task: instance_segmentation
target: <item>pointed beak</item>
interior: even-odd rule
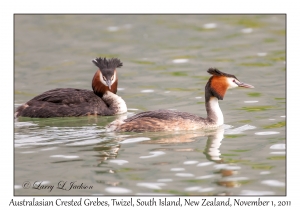
[[[239,87],[250,88],[254,88],[254,86],[252,86],[252,85],[240,82],[241,83],[237,83]]]
[[[106,83],[109,88],[110,91],[111,89],[111,80],[110,79],[106,81]]]

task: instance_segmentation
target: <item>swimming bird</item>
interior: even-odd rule
[[[38,118],[61,117],[81,116],[98,115],[107,116],[121,114],[127,112],[127,107],[125,102],[120,96],[116,95],[117,91],[118,80],[116,68],[123,66],[122,62],[119,59],[115,58],[108,59],[99,57],[91,61],[98,67],[98,68],[92,80],[92,87],[93,91],[84,89],[66,88],[58,88],[47,91],[33,98],[16,109],[15,117],[20,117],[18,116],[27,117]]]
[[[239,81],[236,76],[222,72],[215,68],[209,68],[207,72],[212,75],[209,79],[205,87],[205,104],[207,115],[206,119],[193,114],[185,112],[166,110],[147,111],[139,113],[124,120],[116,120],[107,126],[107,131],[128,132],[166,131],[187,130],[192,130],[218,127],[224,123],[224,117],[219,105],[218,101],[223,99],[227,90],[231,88],[239,87],[250,88],[254,88],[253,86]]]

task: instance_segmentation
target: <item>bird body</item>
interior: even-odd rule
[[[196,115],[185,112],[181,112],[168,110],[161,110],[142,112],[135,115],[124,120],[117,120],[108,125],[107,128],[108,131],[128,132],[166,131],[187,130],[192,130],[210,128],[218,127],[224,123],[224,118],[218,102],[219,100],[223,100],[225,94],[228,89],[237,87],[254,88],[253,86],[240,82],[234,75],[228,74],[220,71],[214,68],[208,69],[208,73],[212,75],[208,81],[205,87],[205,105],[207,113],[207,117],[203,118]]]
[[[15,117],[23,116],[24,117],[42,118],[57,117],[64,117],[81,116],[98,115],[107,116],[119,114],[127,112],[127,107],[125,102],[120,96],[116,95],[118,82],[116,68],[123,66],[119,59],[114,58],[110,59],[102,58],[97,58],[92,61],[99,68],[93,77],[92,84],[93,91],[84,89],[66,88],[59,88],[47,91],[35,97],[19,107],[17,109],[15,113]]]

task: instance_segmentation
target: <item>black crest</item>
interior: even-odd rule
[[[108,59],[99,57],[100,58],[96,58],[93,60],[92,61],[100,70],[109,69],[113,69],[123,66],[122,62],[119,59],[115,58]]]
[[[207,71],[208,73],[215,76],[219,76],[232,77],[238,79],[233,75],[222,72],[219,70],[215,68],[209,68]]]

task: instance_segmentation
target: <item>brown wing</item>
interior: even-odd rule
[[[51,90],[50,90],[43,93],[35,97],[28,102],[35,101],[42,101],[49,102],[57,104],[67,104],[65,105],[74,104],[79,104],[86,101],[87,103],[90,99],[90,93],[93,91],[88,90],[69,88],[59,88]]]
[[[152,111],[142,112],[137,114],[123,121],[128,122],[135,120],[139,118],[143,118],[147,117],[150,118],[154,118],[164,120],[169,120],[181,118],[182,119],[199,120],[200,118],[199,116],[191,114],[186,112],[182,112],[169,110],[154,110],[156,111]]]
[[[184,130],[188,130],[195,126],[199,126],[204,119],[196,115],[191,114],[186,112],[182,112],[167,110],[158,110],[154,111],[149,111],[140,113],[133,116],[125,120],[123,124],[119,125],[117,129],[119,131],[131,132],[132,131],[136,132],[155,131],[161,131]]]
[[[29,101],[18,108],[15,115],[16,117],[20,116],[29,117],[36,117],[40,118],[55,117],[78,116],[93,115],[113,115],[113,110],[110,110],[106,103],[99,97],[92,92],[94,91],[69,88],[60,88],[47,91],[35,97]]]

